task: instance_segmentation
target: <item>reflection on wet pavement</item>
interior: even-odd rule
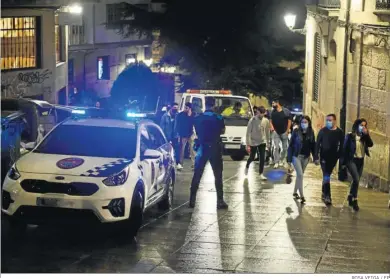
[[[321,202],[321,182],[317,166],[309,165],[304,180],[307,203],[304,207],[292,199],[293,184],[285,184],[284,170],[267,169],[268,182],[260,182],[254,168],[249,172],[248,178],[244,176],[244,162],[239,163],[226,160],[224,167],[224,180],[225,197],[230,209],[216,211],[216,196],[212,171],[208,166],[201,184],[195,209],[189,209],[187,205],[189,186],[192,173],[190,169],[180,172],[176,186],[174,209],[170,212],[159,212],[156,208],[146,214],[145,224],[135,241],[110,228],[98,229],[77,227],[64,228],[31,227],[23,238],[12,237],[5,222],[2,227],[2,272],[131,273],[184,273],[243,273],[247,272],[272,273],[334,273],[341,272],[356,273],[363,272],[367,273],[390,272],[390,212],[387,208],[388,195],[365,189],[359,189],[361,211],[355,214],[346,205],[347,185],[336,181],[332,184],[333,206],[327,207]]]

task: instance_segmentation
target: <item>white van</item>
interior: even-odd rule
[[[226,127],[226,131],[224,135],[221,135],[222,142],[224,146],[224,155],[230,155],[233,160],[238,161],[243,160],[247,153],[246,148],[246,130],[248,122],[253,115],[253,110],[250,101],[247,97],[232,95],[231,91],[223,90],[187,90],[187,93],[177,93],[177,95],[181,97],[179,104],[179,111],[184,110],[185,103],[189,102],[192,103],[193,108],[193,112],[197,114],[205,111],[205,102],[207,98],[211,98],[215,99],[215,109],[216,113],[221,114],[224,118]]]

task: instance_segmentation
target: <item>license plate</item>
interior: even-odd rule
[[[239,149],[242,147],[240,145],[236,144],[226,144],[225,147],[225,149]]]
[[[40,198],[38,197],[36,202],[37,206],[55,207],[58,207],[60,199],[46,198]]]

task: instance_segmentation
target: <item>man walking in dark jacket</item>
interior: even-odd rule
[[[192,104],[188,102],[185,105],[184,111],[181,112],[177,115],[175,123],[175,133],[178,135],[180,148],[180,155],[178,164],[177,168],[180,170],[183,169],[183,165],[185,150],[187,143],[190,145],[191,159],[194,165],[195,153],[193,149],[194,139],[194,115],[192,111]]]
[[[344,136],[342,130],[336,126],[336,115],[332,114],[326,115],[326,126],[319,131],[317,139],[316,148],[316,158],[320,158],[320,162],[317,161],[316,164],[321,164],[323,174],[322,191],[322,200],[328,205],[332,204],[330,183],[330,179],[332,172],[341,156],[343,148]]]

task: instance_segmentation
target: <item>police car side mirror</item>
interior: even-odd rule
[[[143,153],[145,154],[141,155],[141,160],[154,159],[159,159],[161,155],[160,152],[157,151],[152,149],[148,149]]]

